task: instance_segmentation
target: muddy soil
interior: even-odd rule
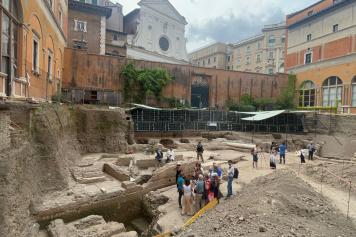
[[[311,187],[288,170],[278,170],[277,172],[263,177],[257,178],[244,188],[241,194],[227,201],[222,203],[199,219],[184,232],[180,236],[184,237],[189,236],[248,236],[252,237],[261,236],[326,236],[330,237],[335,236],[355,236],[356,231],[356,227],[349,221],[338,211],[331,206],[329,201],[324,198]]]

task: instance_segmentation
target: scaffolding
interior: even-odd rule
[[[198,110],[184,109],[180,110],[174,109],[166,109],[144,108],[140,107],[131,109],[130,113],[134,122],[134,128],[136,132],[176,132],[189,130],[196,131],[228,131],[251,132],[280,133],[299,133],[303,132],[303,128],[304,114],[286,111],[280,114],[261,121],[246,121],[241,119],[250,117],[257,113],[225,111],[209,110]]]

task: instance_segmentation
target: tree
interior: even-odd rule
[[[152,69],[146,69],[138,70],[132,63],[128,63],[123,69],[121,73],[125,79],[124,86],[124,97],[125,101],[131,100],[138,103],[142,103],[146,99],[148,95],[153,95],[158,100],[160,100],[163,88],[170,82],[173,80],[173,79],[166,70],[160,68]]]

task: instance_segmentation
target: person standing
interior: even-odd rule
[[[197,213],[203,206],[202,203],[202,199],[204,192],[204,183],[203,176],[201,173],[198,178],[198,180],[196,184],[195,191],[196,195],[195,196],[195,208]]]
[[[185,181],[183,177],[183,173],[181,171],[178,176],[177,183],[177,188],[179,195],[178,200],[179,208],[182,209],[182,199],[184,192],[184,183]]]
[[[192,201],[193,203],[192,196],[192,190],[191,183],[189,179],[186,179],[183,186],[183,193],[184,191],[183,200],[184,200],[183,205],[184,203],[183,208],[182,215],[192,215]]]
[[[174,153],[173,148],[169,148],[168,153],[167,151],[166,159],[167,157],[166,163],[173,162],[175,158],[174,155]]]
[[[251,150],[251,154],[253,159],[253,168],[256,168],[257,170],[258,166],[258,156],[257,147],[255,147]]]
[[[276,169],[276,158],[277,152],[276,150],[272,150],[272,152],[270,158],[270,168],[272,169]]]
[[[286,143],[284,142],[279,146],[280,159],[280,163],[281,165],[283,161],[283,164],[285,164],[286,148]]]
[[[300,155],[301,163],[306,163],[305,160],[304,154],[303,153],[303,149],[300,150]]]
[[[227,187],[228,193],[226,197],[227,198],[228,198],[233,195],[232,189],[232,185],[234,177],[235,170],[232,164],[232,162],[230,159],[228,162],[229,167],[228,172],[228,180]]]
[[[176,166],[176,184],[178,184],[178,181],[179,175],[182,171],[181,163],[179,161]]]
[[[163,158],[163,153],[160,147],[158,147],[156,151],[156,155],[155,160],[156,158],[158,168],[161,167],[161,163]]]
[[[313,156],[315,151],[315,147],[313,143],[312,142],[308,145],[307,149],[308,148],[309,153],[308,160],[313,160]]]
[[[211,194],[210,189],[211,191],[211,183],[210,176],[209,174],[205,174],[204,187],[204,192],[203,199],[205,199],[205,204],[207,204],[213,199],[210,197],[214,197]]]
[[[194,179],[197,180],[198,180],[199,176],[199,175],[203,175],[204,173],[203,169],[200,162],[198,161],[196,164],[194,171]]]
[[[199,140],[197,147],[196,146],[197,158],[198,162],[200,157],[203,163],[204,163],[203,155],[204,149],[202,144]]]

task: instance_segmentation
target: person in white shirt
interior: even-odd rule
[[[270,168],[272,169],[276,169],[276,161],[277,151],[275,150],[273,150],[270,157]]]
[[[229,167],[228,170],[228,181],[227,185],[228,193],[226,198],[228,198],[233,195],[232,190],[232,186],[235,170],[232,164],[232,162],[230,159],[228,162]]]
[[[175,157],[174,156],[174,152],[172,148],[170,148],[167,153],[166,158],[167,158],[166,163],[168,163],[174,161]]]

